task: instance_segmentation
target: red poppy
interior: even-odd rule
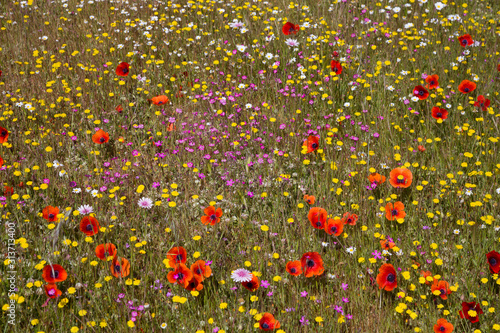
[[[56,285],[54,284],[48,284],[44,286],[45,291],[47,296],[52,299],[55,298],[56,298],[62,295],[62,291],[58,289]]]
[[[169,282],[172,283],[177,283],[185,288],[188,286],[189,282],[193,277],[193,273],[192,272],[186,265],[181,263],[175,266],[175,270],[169,272],[167,276]]]
[[[220,222],[220,218],[223,214],[222,210],[219,206],[216,210],[214,206],[210,206],[204,209],[204,213],[205,215],[201,217],[201,222],[205,225],[209,225],[207,224],[214,225]]]
[[[463,80],[460,84],[458,88],[458,90],[464,94],[470,93],[476,89],[476,85],[474,82],[467,80]]]
[[[91,216],[84,216],[80,222],[80,230],[88,236],[92,236],[98,233],[99,231],[99,223],[96,218],[95,218]]]
[[[13,195],[14,193],[14,188],[9,186],[5,186],[4,189],[4,195],[6,196]]]
[[[490,100],[485,98],[483,95],[479,95],[476,102],[475,101],[474,106],[479,107],[483,110],[481,111],[486,111],[487,109],[490,105]]]
[[[112,275],[118,278],[121,277],[127,277],[130,273],[130,264],[128,260],[124,258],[120,258],[120,260],[114,259],[111,264],[110,268]]]
[[[298,34],[296,33],[300,30],[300,26],[298,25],[296,25],[292,24],[294,23],[288,22],[283,25],[282,30],[283,34],[287,35],[294,34]]]
[[[308,218],[312,226],[317,229],[324,229],[325,224],[327,219],[327,213],[325,209],[318,207],[315,207],[311,208],[308,214]]]
[[[174,247],[168,251],[167,255],[167,259],[170,267],[174,267],[178,264],[182,263],[182,264],[186,263],[187,259],[187,251],[181,246],[177,246],[179,247]]]
[[[413,177],[411,171],[408,169],[398,168],[394,168],[390,173],[390,179],[389,181],[392,186],[396,188],[407,188],[411,185]]]
[[[315,197],[311,195],[304,195],[303,199],[309,204],[312,205],[315,203]]]
[[[497,71],[499,71],[500,73],[500,64],[498,64],[497,67]]]
[[[404,211],[404,205],[402,202],[398,201],[393,204],[388,202],[385,208],[386,218],[391,221],[403,218],[407,215]]]
[[[330,63],[331,69],[331,71],[335,73],[336,75],[340,75],[342,72],[342,66],[340,62],[335,60],[331,60],[331,65]]]
[[[392,249],[395,245],[395,243],[390,241],[386,239],[382,239],[384,240],[380,240],[380,242],[382,249],[387,250]]]
[[[420,145],[419,144],[418,149],[420,152],[425,152],[426,150],[426,148],[424,146]]]
[[[468,319],[471,323],[474,323],[479,322],[479,314],[483,314],[483,312],[481,308],[479,303],[473,302],[462,302],[462,309],[459,313],[460,317]]]
[[[4,161],[2,157],[0,155],[0,167],[2,167],[4,163]]]
[[[474,42],[469,34],[464,34],[466,35],[461,36],[458,38],[461,46],[465,47],[473,44]]]
[[[377,276],[376,280],[378,285],[379,285],[379,289],[383,289],[387,291],[391,291],[395,288],[397,287],[397,277],[396,272],[394,268],[391,264],[383,264],[379,269],[379,273]]]
[[[369,175],[369,179],[370,183],[374,183],[377,185],[384,183],[386,181],[386,177],[377,173],[372,173]]]
[[[413,95],[417,97],[421,100],[424,100],[428,98],[429,94],[429,93],[423,86],[419,85],[415,87],[413,91]]]
[[[252,292],[256,291],[259,288],[260,284],[258,277],[252,273],[252,280],[247,282],[243,282],[241,283],[243,287]]]
[[[343,232],[344,223],[343,220],[339,219],[328,219],[328,220],[324,228],[327,234],[331,235],[338,236]]]
[[[114,244],[110,243],[105,243],[107,244],[101,244],[96,247],[95,252],[97,257],[102,260],[107,260],[108,257],[111,257],[116,258],[117,252],[116,247]]]
[[[431,283],[427,278],[433,274],[429,271],[422,271],[420,272],[423,277],[425,280],[425,284],[430,285],[431,285]]]
[[[298,260],[294,261],[289,261],[286,265],[286,271],[293,276],[297,276],[301,275],[303,271],[302,268],[301,262]]]
[[[316,252],[307,252],[302,256],[301,260],[301,264],[304,271],[305,276],[307,277],[318,276],[324,273],[323,261],[322,258],[320,254]]]
[[[454,326],[445,319],[444,318],[440,318],[434,326],[434,333],[452,333],[454,329]]]
[[[153,97],[151,100],[151,102],[155,105],[162,105],[168,103],[169,101],[168,97],[164,95],[158,95],[160,96]]]
[[[264,313],[260,320],[259,321],[259,328],[265,331],[273,330],[276,329],[280,328],[280,322],[276,320],[275,319],[273,315],[269,313]]]
[[[172,123],[171,122],[167,128],[167,131],[174,131],[176,128],[176,126]]]
[[[108,133],[101,129],[99,129],[92,137],[92,141],[97,144],[103,144],[108,142],[109,140],[109,133]]]
[[[54,222],[58,220],[57,216],[59,213],[59,208],[57,207],[47,206],[42,210],[43,218],[45,219],[49,222]]]
[[[120,113],[124,110],[123,109],[122,105],[118,105],[115,109],[118,113]]]
[[[307,146],[307,153],[310,153],[318,149],[319,147],[319,138],[315,136],[310,136],[304,141],[303,146]]]
[[[202,279],[210,277],[212,273],[211,267],[210,266],[206,264],[206,262],[202,260],[199,260],[192,264],[190,268],[194,275],[196,276],[200,276]]]
[[[202,282],[203,280],[201,276],[197,275],[193,275],[193,276],[189,281],[185,289],[189,291],[195,291],[193,290],[199,291],[203,289],[203,285]]]
[[[448,113],[448,112],[446,109],[437,107],[433,107],[432,110],[432,117],[436,119],[443,119],[441,120],[447,119]]]
[[[346,212],[343,216],[342,220],[344,224],[347,224],[352,226],[356,225],[356,223],[358,219],[358,215],[349,213],[350,212]],[[385,181],[385,176],[384,179]]]
[[[57,264],[52,264],[54,265],[46,265],[43,269],[42,274],[42,278],[48,283],[53,283],[65,281],[67,278],[67,273],[63,267]]]
[[[122,62],[117,66],[116,70],[116,74],[119,76],[128,76],[129,72],[129,67],[130,67],[128,63],[126,62]]]
[[[7,141],[9,134],[8,130],[2,127],[0,127],[0,144],[7,142]]]
[[[498,274],[500,271],[500,255],[499,253],[495,251],[492,251],[486,254],[488,265],[489,263],[489,268],[491,273]]]
[[[335,50],[332,54],[332,58],[335,58],[339,56],[339,53],[336,51]]]
[[[431,75],[426,77],[425,82],[427,83],[426,88],[430,89],[431,90],[437,88],[439,84],[438,79],[439,81],[439,76],[435,74],[436,75]]]
[[[437,281],[439,280],[435,279],[433,285],[432,283],[431,290],[434,295],[435,290],[439,292],[439,297],[444,300],[446,300],[447,299],[449,294],[451,294],[451,290],[449,288],[449,283],[443,280]]]

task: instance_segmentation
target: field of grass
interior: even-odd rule
[[[500,148],[500,2],[473,0],[305,0],[297,2],[274,0],[109,0],[7,0],[0,2],[0,207],[1,223],[0,332],[256,332],[267,329],[276,332],[500,332]]]

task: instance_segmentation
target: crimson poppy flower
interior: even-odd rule
[[[315,203],[315,197],[311,195],[304,195],[303,199],[309,204],[312,205]]]
[[[168,103],[169,101],[168,97],[164,95],[158,95],[160,96],[153,97],[151,100],[151,102],[155,105],[162,105]]]
[[[336,51],[335,50],[332,54],[332,58],[335,58],[339,56],[339,53]]]
[[[310,136],[304,141],[303,146],[307,146],[307,153],[310,153],[318,149],[319,147],[319,138],[315,136]]]
[[[128,63],[126,62],[122,62],[117,66],[116,70],[116,74],[119,76],[128,76],[129,72],[129,67],[130,67]]]
[[[474,106],[479,107],[483,110],[481,111],[486,111],[487,109],[490,105],[490,100],[485,98],[483,95],[479,95],[476,102],[475,101]]]
[[[256,291],[259,288],[260,284],[258,277],[252,273],[252,280],[245,282],[243,282],[241,283],[243,287],[252,292]]]
[[[54,265],[46,265],[43,269],[42,273],[42,277],[48,284],[65,281],[67,278],[67,273],[63,267],[57,264],[52,264]]]
[[[4,195],[6,196],[13,195],[14,193],[14,188],[9,186],[5,186],[4,189]]]
[[[395,243],[390,241],[386,239],[382,239],[384,240],[380,240],[380,242],[382,249],[387,250],[392,249],[395,245]]]
[[[379,273],[377,276],[376,280],[378,285],[379,285],[379,289],[383,289],[387,291],[391,291],[395,288],[397,287],[397,277],[396,272],[394,268],[391,264],[383,264],[379,269]]]
[[[119,105],[114,109],[119,113],[121,113],[123,110],[123,108],[121,104]]]
[[[454,329],[454,326],[445,319],[444,318],[440,318],[434,326],[434,333],[452,333]]]
[[[417,97],[421,100],[424,100],[428,98],[429,94],[429,93],[423,86],[419,85],[415,87],[413,91],[413,95]]]
[[[99,223],[97,219],[91,216],[84,216],[80,222],[80,230],[88,236],[92,236],[98,233],[99,231]]]
[[[336,75],[340,75],[341,74],[343,69],[341,64],[340,62],[335,60],[331,60],[330,67],[331,65],[331,71],[335,73]]]
[[[500,73],[500,64],[498,64],[497,67],[497,71],[499,71]]]
[[[2,167],[4,163],[4,158],[3,160],[2,156],[0,156],[0,167]]]
[[[170,267],[174,267],[178,264],[182,263],[182,264],[186,263],[187,259],[187,251],[181,246],[177,246],[179,247],[174,247],[168,251],[167,255],[167,259]]]
[[[377,173],[372,173],[369,175],[369,179],[370,183],[374,183],[377,185],[379,185],[385,182],[386,181],[386,177]]]
[[[324,228],[327,234],[331,235],[338,236],[343,232],[344,223],[343,220],[339,219],[328,219],[326,224]]]
[[[464,94],[470,93],[476,89],[476,85],[474,82],[467,80],[463,80],[460,84],[458,88],[458,90]]]
[[[301,259],[301,264],[304,271],[305,276],[307,277],[318,276],[324,273],[323,261],[322,258],[320,254],[316,252],[308,252],[304,254],[303,255]]]
[[[194,275],[196,276],[200,276],[202,279],[210,277],[212,273],[211,267],[210,266],[206,264],[206,262],[202,260],[199,260],[192,264],[190,268]]]
[[[349,213],[350,212],[346,212],[343,216],[342,220],[344,224],[347,224],[352,226],[356,225],[356,223],[358,219],[358,215]],[[385,181],[385,176],[384,179]]]
[[[433,285],[432,283],[431,290],[434,295],[435,290],[436,291],[440,292],[438,296],[442,299],[445,300],[447,299],[449,294],[451,294],[451,290],[449,288],[449,283],[443,280],[437,281],[439,280],[435,279]]]
[[[294,34],[298,34],[296,33],[300,30],[300,26],[298,25],[294,25],[294,24],[290,22],[287,22],[283,25],[282,30],[283,34],[287,35]]]
[[[8,130],[2,127],[0,127],[0,144],[7,142],[7,141],[9,134]]]
[[[298,260],[294,261],[289,261],[286,265],[286,271],[293,276],[298,276],[302,274],[303,272],[301,262]]]
[[[419,144],[418,149],[420,152],[425,152],[426,150],[426,148],[424,146],[420,145]]]
[[[101,244],[96,247],[95,252],[97,257],[101,260],[107,260],[108,257],[113,257],[113,259],[116,258],[117,252],[116,247],[114,244],[110,243],[105,243],[107,244]]]
[[[188,286],[189,282],[193,277],[193,273],[192,272],[185,264],[181,263],[176,265],[174,270],[169,272],[167,275],[167,278],[170,283],[177,283],[185,288]]]
[[[267,331],[276,329],[280,328],[280,322],[276,320],[275,319],[273,315],[269,313],[264,313],[260,320],[259,321],[259,328],[262,330]]]
[[[499,253],[495,251],[492,251],[486,254],[486,255],[489,266],[490,272],[494,274],[498,274],[500,271],[500,255]]]
[[[58,220],[57,216],[59,213],[59,208],[57,207],[47,206],[42,210],[43,218],[45,219],[49,222],[54,222]]]
[[[108,142],[109,140],[109,133],[108,133],[101,129],[99,129],[92,137],[92,141],[97,144],[103,144]]]
[[[468,319],[471,323],[474,323],[479,322],[479,314],[483,314],[483,312],[481,308],[479,303],[473,302],[462,302],[462,309],[459,313],[460,317]]]
[[[318,207],[315,207],[311,208],[308,214],[308,218],[312,226],[317,229],[324,229],[325,224],[327,219],[327,213],[325,209]]]
[[[221,217],[223,213],[221,208],[219,206],[216,210],[214,206],[210,206],[204,209],[204,213],[205,215],[201,217],[201,222],[205,225],[209,225],[207,224],[214,225],[220,222],[220,217]]]
[[[52,299],[55,298],[56,298],[62,295],[62,291],[57,288],[56,284],[48,284],[44,286],[45,291],[47,296]]]
[[[436,119],[443,119],[441,120],[447,119],[448,112],[446,109],[437,107],[433,107],[432,110],[432,117]]]
[[[111,262],[110,268],[112,275],[118,278],[121,277],[127,277],[130,273],[130,264],[128,260],[124,258],[120,258],[119,260],[115,259]]]
[[[385,208],[386,218],[391,221],[403,218],[407,215],[404,211],[404,205],[402,202],[398,201],[393,204],[388,202]]]
[[[464,34],[466,35],[461,36],[458,38],[461,46],[464,47],[468,46],[473,44],[474,42],[469,34]]]
[[[396,188],[407,188],[411,185],[413,177],[411,171],[408,169],[398,168],[394,168],[390,173],[390,179],[389,181],[392,186]]]
[[[202,283],[203,279],[201,276],[197,275],[193,275],[193,276],[189,281],[185,289],[189,291],[195,291],[193,290],[200,291],[203,289],[203,285]]]
[[[426,77],[425,82],[427,83],[426,87],[431,90],[437,88],[439,84],[438,79],[439,81],[439,76],[435,74],[436,75],[431,75]]]

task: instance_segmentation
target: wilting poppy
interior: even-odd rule
[[[324,273],[323,261],[319,253],[315,252],[308,252],[304,254],[303,255],[301,259],[301,264],[304,271],[305,276],[307,277],[318,276]]]
[[[300,25],[296,25],[290,22],[287,22],[283,25],[282,30],[283,34],[288,35],[293,34],[297,34],[297,33],[300,29]]]
[[[486,111],[487,109],[490,105],[490,100],[485,98],[483,95],[479,95],[476,102],[475,101],[474,106],[478,107],[482,109],[482,111]]]
[[[111,257],[116,258],[117,252],[116,247],[114,244],[110,243],[105,243],[107,244],[101,244],[96,247],[95,252],[97,257],[102,260],[107,260],[108,257]]]
[[[425,284],[430,285],[431,285],[432,275],[433,274],[429,271],[422,271],[420,272],[423,277],[425,280]],[[429,280],[428,277],[431,277]]]
[[[391,203],[387,203],[385,210],[386,218],[391,221],[400,219],[405,217],[406,213],[404,211],[404,205],[402,202],[398,201],[393,204]]]
[[[313,205],[315,202],[315,197],[311,195],[304,195],[304,198],[303,198],[308,204]]]
[[[55,298],[56,298],[62,295],[62,291],[57,288],[56,284],[48,284],[44,286],[45,291],[47,296],[52,299]]]
[[[340,75],[341,74],[343,69],[341,64],[340,62],[335,60],[331,60],[330,67],[331,65],[331,71],[335,73],[336,75]]]
[[[303,271],[302,268],[301,262],[298,260],[294,261],[289,261],[286,265],[286,271],[290,274],[294,276],[298,276],[301,275]]]
[[[336,51],[335,50],[332,54],[332,58],[335,58],[339,56],[339,53]]]
[[[497,71],[499,71],[500,73],[500,64],[498,64],[497,67]]]
[[[57,216],[59,213],[59,208],[57,207],[47,206],[42,210],[43,218],[45,219],[49,222],[54,222],[58,220]]]
[[[434,295],[435,290],[436,291],[440,293],[436,296],[438,296],[442,299],[445,300],[447,299],[449,294],[451,294],[451,290],[449,288],[449,283],[443,280],[439,280],[435,279],[433,285],[432,283],[431,290]]]
[[[167,128],[167,131],[174,131],[176,128],[176,126],[172,123],[170,123]]]
[[[0,144],[7,142],[7,141],[9,134],[8,130],[2,127],[0,127]]]
[[[119,105],[114,109],[119,113],[121,113],[123,110],[123,108],[121,104]]]
[[[95,218],[91,216],[84,216],[80,222],[80,230],[88,236],[92,236],[98,233],[99,231],[99,223],[96,218]]]
[[[127,277],[130,273],[130,264],[128,260],[124,258],[120,258],[119,260],[115,259],[112,262],[110,268],[112,275],[118,278],[119,277]]]
[[[312,226],[317,229],[324,229],[325,224],[327,219],[327,213],[325,209],[318,207],[315,207],[311,208],[308,214],[308,218]]]
[[[491,273],[498,274],[500,271],[500,255],[499,253],[495,251],[492,251],[486,254],[488,265],[489,263],[489,268]]]
[[[343,220],[339,219],[328,219],[326,224],[324,228],[327,234],[331,235],[338,236],[342,233],[344,225],[344,224]]]
[[[461,46],[465,47],[473,44],[474,42],[469,34],[464,34],[466,35],[461,36],[458,38]]]
[[[425,152],[426,150],[426,148],[424,146],[420,145],[419,144],[418,149],[420,152]]]
[[[193,277],[193,273],[192,272],[186,265],[181,263],[181,264],[176,265],[174,270],[169,272],[167,276],[169,282],[172,283],[177,283],[185,288],[188,286],[189,282]]]
[[[273,330],[276,329],[280,328],[280,322],[276,320],[275,319],[273,315],[269,313],[264,313],[260,320],[259,321],[259,328],[265,331]]]
[[[14,193],[14,188],[9,186],[5,186],[4,189],[4,195],[6,196],[13,195]]]
[[[413,95],[417,97],[421,100],[424,100],[428,98],[429,94],[429,93],[423,86],[419,85],[413,89]]]
[[[483,314],[483,312],[481,308],[479,303],[473,302],[462,302],[462,309],[459,313],[460,317],[468,319],[471,323],[475,323],[479,321],[479,314]]]
[[[452,333],[454,329],[454,326],[445,319],[444,318],[440,318],[434,326],[434,333]]]
[[[413,177],[411,171],[408,169],[398,168],[394,168],[390,173],[390,180],[389,180],[391,185],[396,188],[406,188],[410,186],[412,182]]]
[[[380,240],[380,242],[382,249],[387,250],[392,249],[395,245],[395,243],[390,241],[386,239],[382,239],[384,240]]]
[[[109,140],[109,133],[108,133],[101,129],[99,129],[92,137],[92,141],[97,144],[103,144],[108,142]]]
[[[379,289],[383,289],[387,291],[391,291],[395,288],[397,287],[397,277],[396,272],[394,268],[391,264],[383,264],[379,269],[379,273],[377,276],[376,280],[379,287]]]
[[[438,79],[439,81],[439,76],[437,75],[431,75],[426,77],[425,82],[427,83],[426,87],[431,90],[437,88],[439,84]]]
[[[436,119],[443,119],[441,120],[447,119],[448,113],[448,112],[446,109],[437,107],[433,107],[432,110],[432,117]]]
[[[67,273],[63,267],[57,264],[52,264],[54,265],[46,265],[43,269],[42,273],[42,277],[48,284],[65,281],[67,278]]]
[[[307,153],[313,152],[319,148],[319,138],[315,136],[310,136],[304,141],[303,146],[307,146]]]
[[[211,267],[210,266],[206,264],[206,262],[202,260],[199,260],[192,264],[190,268],[194,275],[196,276],[200,276],[202,279],[210,277],[212,273]]]
[[[468,80],[463,80],[459,85],[458,90],[464,94],[470,93],[476,89],[476,83],[473,82]]]
[[[204,209],[204,213],[205,215],[201,217],[201,222],[205,225],[209,225],[207,224],[214,225],[220,222],[220,217],[221,217],[223,213],[221,208],[219,206],[216,210],[214,206],[210,206]]]
[[[258,277],[252,273],[252,280],[245,282],[243,282],[241,283],[243,287],[252,292],[256,291],[259,288],[260,284]]]
[[[155,105],[162,105],[168,103],[169,101],[168,97],[164,95],[158,95],[160,96],[153,97],[151,100],[151,102]]]
[[[369,179],[370,183],[374,183],[377,185],[379,185],[385,182],[386,178],[386,177],[377,173],[372,173],[369,175]]]
[[[197,275],[193,275],[193,276],[189,281],[185,289],[189,291],[195,291],[193,290],[199,291],[203,289],[203,285],[202,282],[203,280],[201,276]]]
[[[350,212],[346,212],[343,216],[342,220],[344,224],[350,225],[352,226],[356,225],[356,223],[358,219],[358,215],[349,213]],[[385,181],[385,178],[384,179]]]
[[[170,267],[174,267],[178,264],[182,263],[182,264],[186,263],[187,259],[187,251],[181,246],[177,246],[179,247],[174,247],[168,251],[167,255],[167,259]]]
[[[130,67],[128,63],[126,62],[122,62],[117,66],[116,70],[116,74],[119,76],[128,76],[129,72],[129,67]]]

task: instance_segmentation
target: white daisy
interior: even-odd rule
[[[94,189],[96,190],[93,190],[90,192],[93,197],[97,197],[98,195],[98,190]]]
[[[152,208],[153,204],[153,202],[150,198],[144,197],[140,199],[139,198],[138,204],[140,207],[148,209]]]
[[[248,282],[252,280],[252,273],[245,269],[237,269],[232,272],[231,277],[235,282]]]
[[[80,193],[81,192],[81,188],[74,188],[72,192],[75,193]]]
[[[286,45],[290,46],[291,47],[296,47],[300,44],[296,39],[292,39],[290,38],[285,41]]]
[[[82,205],[76,210],[78,210],[80,214],[85,215],[91,214],[93,212],[93,208],[89,205]]]
[[[354,254],[356,250],[356,247],[350,247],[346,249],[347,252],[351,254]]]
[[[166,323],[162,323],[161,326],[162,329],[166,329],[167,325]]]

